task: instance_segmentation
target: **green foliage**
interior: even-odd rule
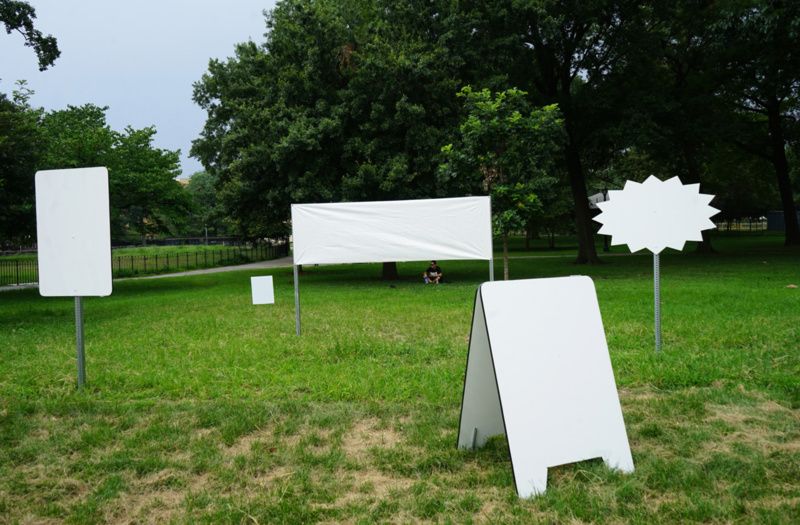
[[[152,234],[177,232],[188,214],[190,201],[185,191],[175,179],[180,174],[179,152],[160,149],[153,146],[155,127],[136,129],[129,127],[120,132],[111,129],[106,122],[106,108],[87,104],[49,112],[42,117],[41,131],[44,144],[37,169],[53,169],[98,166],[108,166],[112,227],[112,235],[118,238],[131,234],[141,237]]]
[[[35,235],[34,200],[34,175],[37,170],[105,166],[109,168],[112,235],[119,239],[131,234],[138,236],[178,231],[188,215],[190,198],[175,178],[180,174],[179,152],[160,149],[153,146],[155,127],[136,129],[129,127],[120,132],[111,129],[106,122],[106,108],[88,104],[47,112],[29,105],[30,91],[22,82],[11,100],[0,93],[0,206],[0,243],[31,244]]]
[[[218,178],[207,171],[201,171],[192,175],[186,187],[192,202],[191,218],[187,227],[187,234],[192,235],[205,235],[206,229],[213,235],[217,236],[227,234],[227,223],[217,187]]]
[[[6,243],[29,244],[35,233],[34,210],[34,182],[33,177],[38,159],[38,152],[42,145],[41,135],[38,128],[42,111],[32,108],[29,104],[30,91],[21,82],[11,99],[0,92],[0,248]]]
[[[464,194],[487,193],[492,197],[493,220],[495,232],[503,236],[505,246],[509,232],[523,230],[543,211],[538,193],[553,192],[556,155],[560,155],[563,136],[563,122],[557,106],[553,105],[532,109],[523,91],[513,88],[496,94],[485,88],[477,92],[467,85],[457,94],[465,103],[465,116],[459,128],[458,142],[442,147],[445,162],[440,166],[438,177],[443,184],[458,187]],[[508,263],[506,253],[504,264],[506,278]]]
[[[191,151],[219,181],[223,205],[243,232],[285,233],[290,202],[410,198],[458,195],[477,191],[474,178],[436,176],[438,164],[455,162],[439,146],[459,142],[465,108],[450,95],[465,85],[501,93],[514,86],[527,92],[534,105],[558,104],[565,130],[560,168],[534,181],[557,190],[540,192],[538,211],[529,222],[530,228],[549,230],[574,222],[581,247],[578,261],[597,262],[588,193],[616,186],[634,168],[638,174],[680,175],[686,182],[702,182],[705,190],[717,192],[729,215],[777,207],[778,194],[788,207],[792,167],[784,152],[797,144],[797,58],[793,48],[798,10],[794,3],[753,0],[726,3],[673,0],[648,4],[602,0],[581,1],[539,0],[477,2],[354,0],[287,0],[269,14],[266,43],[238,45],[234,59],[210,62],[208,73],[195,86],[195,101],[208,112],[207,124]],[[770,167],[766,163],[733,152],[734,161],[723,161],[733,147],[769,160],[779,180],[779,193],[767,188]],[[527,193],[525,189],[509,187],[504,196]],[[502,216],[511,223],[520,224],[514,215]],[[777,108],[769,118],[767,105]],[[760,188],[746,192],[747,183]]]
[[[27,2],[16,0],[0,0],[0,22],[4,24],[7,35],[17,31],[23,36],[26,46],[33,48],[38,60],[40,71],[43,71],[53,64],[60,55],[56,39],[51,35],[45,35],[34,26],[36,15],[35,9]]]
[[[380,1],[376,0],[326,1],[293,0],[280,3],[269,16],[267,40],[263,45],[239,44],[234,58],[225,62],[211,61],[208,73],[195,86],[195,101],[209,113],[201,137],[193,143],[192,153],[202,162],[208,172],[218,177],[226,210],[244,233],[273,235],[286,232],[290,202],[412,198],[452,195],[455,189],[437,185],[436,175],[441,144],[446,143],[457,125],[460,108],[455,94],[470,65],[457,53],[467,27],[455,23],[456,8],[449,2]]]

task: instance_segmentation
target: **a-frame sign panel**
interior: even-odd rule
[[[593,282],[587,276],[482,283],[476,296],[463,396],[458,443],[459,449],[481,447],[489,437],[500,434],[507,435],[516,489],[520,497],[528,497],[545,492],[549,467],[601,457],[609,467],[630,473],[634,468]]]

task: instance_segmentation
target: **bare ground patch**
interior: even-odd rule
[[[181,508],[188,495],[206,490],[210,483],[208,474],[187,476],[181,472],[171,469],[165,469],[139,479],[129,480],[129,488],[108,504],[104,510],[104,521],[108,523],[130,524],[128,523],[161,523],[168,522],[181,514]]]
[[[394,428],[384,425],[376,418],[370,418],[357,421],[349,432],[344,435],[342,442],[342,448],[346,455],[358,461],[364,461],[367,457],[370,449],[377,447],[382,448],[393,448],[402,442],[401,436]]]
[[[789,421],[794,425],[795,431],[800,430],[800,411],[790,409],[770,400],[763,400],[753,405],[729,404],[722,405],[712,404],[706,406],[711,415],[710,420],[723,422],[733,428],[732,432],[719,434],[714,440],[707,442],[704,448],[704,452],[717,452],[730,453],[734,444],[738,443],[757,449],[766,455],[774,451],[780,451],[794,453],[800,453],[800,440],[785,440],[785,427],[778,431],[774,429],[776,419]]]
[[[224,448],[224,453],[226,457],[231,458],[240,455],[245,455],[251,451],[253,444],[261,442],[264,443],[269,442],[273,435],[272,430],[270,429],[260,429],[256,431],[245,435],[241,437],[234,443],[230,446]]]

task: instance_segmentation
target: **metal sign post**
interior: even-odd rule
[[[295,311],[296,331],[296,335],[300,336],[301,332],[300,307],[299,290],[299,280],[298,265],[293,265],[294,285]]]
[[[494,281],[494,261],[493,256],[489,261],[489,265],[490,281]]]
[[[75,296],[74,300],[75,308],[76,341],[77,359],[77,382],[78,388],[83,388],[86,379],[85,366],[84,341],[83,332],[83,313],[82,296]]]
[[[655,337],[655,344],[656,352],[660,352],[662,347],[661,326],[660,290],[660,257],[658,253],[654,253],[653,256],[654,284],[654,315],[655,323],[654,327]]]
[[[113,287],[112,276],[108,171],[104,166],[72,169],[38,171],[35,175],[35,190],[38,261],[38,285],[40,295],[44,297],[74,297],[77,370],[77,386],[80,390],[86,382],[84,343],[83,297],[102,297],[110,295]]]

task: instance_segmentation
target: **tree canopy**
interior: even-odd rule
[[[53,65],[55,61],[60,55],[56,39],[51,35],[45,35],[35,27],[36,13],[35,9],[27,2],[16,0],[0,0],[0,21],[5,27],[7,34],[14,32],[21,34],[25,41],[25,45],[32,48],[37,56],[40,72]]]
[[[797,4],[775,0],[748,0],[725,3],[672,0],[651,4],[614,0],[492,0],[485,2],[350,0],[284,0],[268,15],[266,42],[240,44],[232,60],[210,62],[209,71],[195,86],[195,99],[208,113],[207,125],[191,150],[219,180],[225,206],[244,233],[286,231],[290,202],[409,198],[455,195],[477,190],[467,171],[447,177],[435,176],[437,164],[454,165],[453,150],[445,161],[440,145],[460,143],[463,153],[467,109],[455,95],[469,84],[475,97],[485,88],[510,95],[513,87],[524,91],[531,107],[557,104],[565,128],[558,162],[549,163],[547,179],[556,185],[539,221],[565,219],[564,189],[572,195],[570,211],[579,243],[579,262],[597,262],[588,193],[621,184],[623,175],[643,178],[652,173],[680,177],[717,193],[728,214],[759,214],[779,205],[787,217],[786,243],[795,243],[792,152],[798,148],[798,57],[794,46],[800,21]],[[777,184],[767,182],[770,169]]]
[[[37,170],[103,166],[108,167],[112,230],[113,238],[120,240],[134,236],[144,239],[148,234],[177,233],[187,219],[191,204],[190,197],[175,179],[180,173],[179,152],[157,148],[152,144],[156,131],[153,127],[138,129],[128,127],[121,131],[112,130],[106,121],[106,108],[89,104],[46,112],[29,104],[30,91],[22,84],[11,99],[0,95],[0,210],[0,242],[30,244],[35,232],[34,175]]]
[[[457,142],[442,147],[445,161],[440,167],[439,178],[444,180],[444,185],[457,187],[462,194],[488,193],[492,198],[492,208],[495,233],[501,235],[503,242],[504,278],[508,280],[508,236],[513,231],[522,231],[542,210],[541,194],[553,193],[556,179],[551,175],[563,140],[563,121],[556,105],[546,106],[540,109],[532,109],[525,92],[514,88],[493,94],[489,89],[475,91],[467,85],[459,93],[465,104],[465,114],[459,129]]]

